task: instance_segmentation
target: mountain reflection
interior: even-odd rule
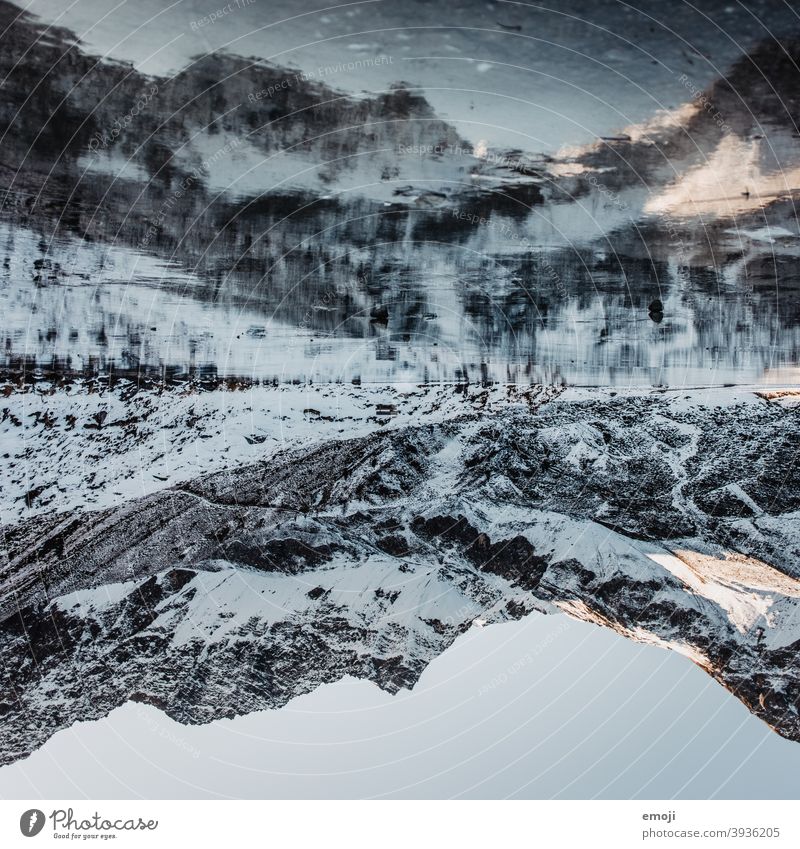
[[[798,231],[794,206],[800,147],[791,115],[800,49],[762,47],[757,57],[763,80],[755,79],[747,56],[705,94],[687,88],[687,104],[618,136],[556,158],[515,151],[474,150],[419,94],[400,85],[374,97],[354,98],[294,75],[276,66],[221,54],[204,57],[171,79],[157,80],[86,55],[67,31],[55,30],[42,42],[39,24],[1,2],[7,101],[0,108],[5,128],[0,243],[5,374],[10,379],[106,373],[184,378],[298,381],[536,381],[625,385],[781,382],[799,364]],[[67,98],[27,98],[31,86],[57,64]],[[108,131],[139,97],[144,106],[117,134]]]
[[[237,375],[262,380],[546,380],[585,384],[758,382],[766,372],[797,365],[800,348],[800,312],[797,295],[798,259],[786,256],[737,257],[719,268],[675,266],[668,255],[649,259],[587,247],[492,255],[470,249],[470,241],[421,241],[403,236],[416,212],[381,220],[384,239],[375,241],[375,219],[357,227],[351,219],[346,238],[341,235],[339,208],[314,212],[315,226],[329,234],[309,245],[291,236],[285,250],[274,241],[262,247],[256,232],[270,232],[269,220],[226,238],[244,247],[228,253],[228,270],[220,255],[193,269],[138,254],[135,250],[56,240],[42,249],[33,230],[4,227],[0,233],[7,369],[12,373],[47,366],[69,371],[166,368],[173,374]],[[436,220],[441,238],[444,214]]]

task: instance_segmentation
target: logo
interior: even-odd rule
[[[131,831],[154,830],[158,828],[158,820],[145,820],[141,817],[124,819],[120,818],[113,820],[105,818],[98,812],[84,819],[76,819],[72,808],[64,809],[56,809],[46,817],[43,811],[34,808],[26,811],[20,816],[20,830],[25,837],[34,837],[42,831],[47,819],[51,819],[55,838],[98,838],[97,832]],[[116,835],[101,834],[103,840]],[[96,832],[80,836],[79,832]]]
[[[31,809],[24,812],[20,819],[20,829],[23,835],[29,837],[33,837],[39,834],[42,830],[45,824],[45,815],[40,809]]]

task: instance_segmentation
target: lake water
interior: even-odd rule
[[[46,262],[57,270],[33,287],[30,278],[43,276],[31,265],[41,255],[37,238],[29,229],[0,227],[0,302],[4,311],[5,365],[12,373],[44,367],[90,373],[108,369],[241,376],[263,380],[396,382],[477,381],[568,383],[572,385],[687,385],[793,383],[800,358],[800,313],[796,308],[795,243],[780,247],[786,269],[777,283],[774,269],[735,268],[734,260],[715,270],[698,264],[679,273],[667,254],[658,261],[592,247],[544,247],[516,255],[507,239],[486,241],[486,233],[442,233],[435,244],[412,236],[362,249],[340,235],[342,210],[311,216],[304,226],[329,228],[333,233],[310,254],[299,232],[290,237],[300,244],[267,269],[265,258],[257,270],[230,270],[220,279],[117,245],[105,249],[60,238],[49,244]],[[391,226],[404,231],[420,214],[405,212]],[[450,212],[422,221],[452,224]],[[366,228],[357,241],[369,242],[376,236]],[[734,250],[722,240],[717,250]]]
[[[446,7],[417,3],[414,12],[381,0],[319,10],[314,2],[247,3],[209,24],[198,24],[214,3],[109,5],[105,0],[79,0],[66,10],[53,0],[34,0],[29,9],[46,21],[74,27],[87,50],[134,63],[139,72],[166,75],[121,142],[94,150],[80,143],[63,156],[60,137],[39,139],[40,119],[33,111],[8,138],[7,158],[20,164],[2,199],[0,282],[5,369],[13,374],[44,367],[60,371],[147,370],[285,381],[546,382],[586,385],[689,385],[793,382],[800,359],[800,238],[793,199],[800,182],[800,142],[786,103],[795,89],[793,66],[770,65],[763,14],[777,36],[795,31],[798,21],[787,5],[754,2],[746,13],[714,0],[664,21],[658,3],[560,2],[558,9],[460,0]],[[350,124],[349,113],[317,104],[274,119],[272,98],[251,99],[259,79],[286,81],[289,70],[351,96],[350,104],[376,103],[392,84],[404,80],[442,123],[424,135],[429,120],[391,121],[392,132]],[[104,127],[131,108],[126,97],[114,102],[107,69],[86,93]],[[210,110],[225,118],[208,125],[207,104],[191,96],[221,75]],[[724,112],[724,125],[708,120],[695,97],[705,91]],[[438,142],[440,130],[448,140],[441,153],[408,153],[409,141]],[[756,50],[772,89],[753,79],[746,50]],[[177,177],[207,162],[186,196]],[[43,164],[30,159],[27,132],[36,137]],[[140,150],[156,130],[162,153]],[[238,56],[264,59],[260,77]],[[60,173],[42,182],[41,173],[57,160]],[[740,99],[724,97],[723,75]],[[177,109],[182,122],[159,125]],[[207,67],[195,57],[217,51]],[[300,82],[283,91],[300,98]],[[168,168],[158,157],[173,150]],[[511,167],[522,152],[525,169]]]

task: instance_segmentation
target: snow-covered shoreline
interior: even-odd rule
[[[65,387],[43,381],[22,388],[9,386],[0,405],[0,455],[5,459],[0,472],[0,521],[4,524],[57,512],[108,507],[167,488],[197,476],[266,458],[279,450],[421,423],[435,423],[479,410],[501,409],[510,404],[524,404],[533,409],[558,397],[568,400],[657,396],[669,399],[671,406],[728,406],[733,404],[794,403],[800,398],[800,389],[790,386],[673,388],[577,388],[506,385],[348,385],[344,384],[260,385],[206,390],[191,382],[182,386],[138,388],[124,379],[110,389],[97,381],[75,381]]]
[[[511,403],[535,406],[561,392],[561,387],[380,385],[256,385],[239,389],[203,389],[196,385],[158,389],[138,389],[127,381],[119,381],[113,389],[98,387],[97,382],[77,381],[66,389],[45,383],[8,391],[0,404],[0,455],[5,456],[0,479],[0,515],[4,524],[61,511],[104,508],[155,492],[200,475],[264,459],[279,450],[334,439],[344,439],[421,422],[437,422],[478,410]]]
[[[4,459],[0,479],[0,516],[3,524],[57,512],[108,507],[162,490],[197,476],[266,458],[280,450],[421,423],[439,422],[469,413],[521,404],[533,409],[558,397],[567,400],[658,396],[669,400],[670,406],[728,406],[736,404],[798,403],[800,390],[791,386],[674,388],[577,388],[505,385],[347,385],[343,384],[257,385],[232,390],[221,387],[207,391],[192,383],[180,387],[138,389],[128,381],[119,381],[112,390],[93,381],[76,381],[66,388],[43,382],[20,389],[9,387],[0,405],[0,454]]]

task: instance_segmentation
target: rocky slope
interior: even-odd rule
[[[563,612],[686,654],[781,734],[799,741],[800,553],[797,411],[793,398],[705,393],[621,393],[568,391],[544,404],[534,395],[487,399],[477,389],[466,406],[461,395],[448,416],[421,413],[410,423],[275,449],[260,462],[240,464],[96,512],[70,511],[7,525],[2,597],[0,740],[5,763],[24,757],[58,730],[79,719],[99,718],[128,699],[152,703],[181,722],[196,723],[282,705],[296,695],[347,675],[367,678],[390,692],[413,685],[427,664],[467,628],[538,612]]]

